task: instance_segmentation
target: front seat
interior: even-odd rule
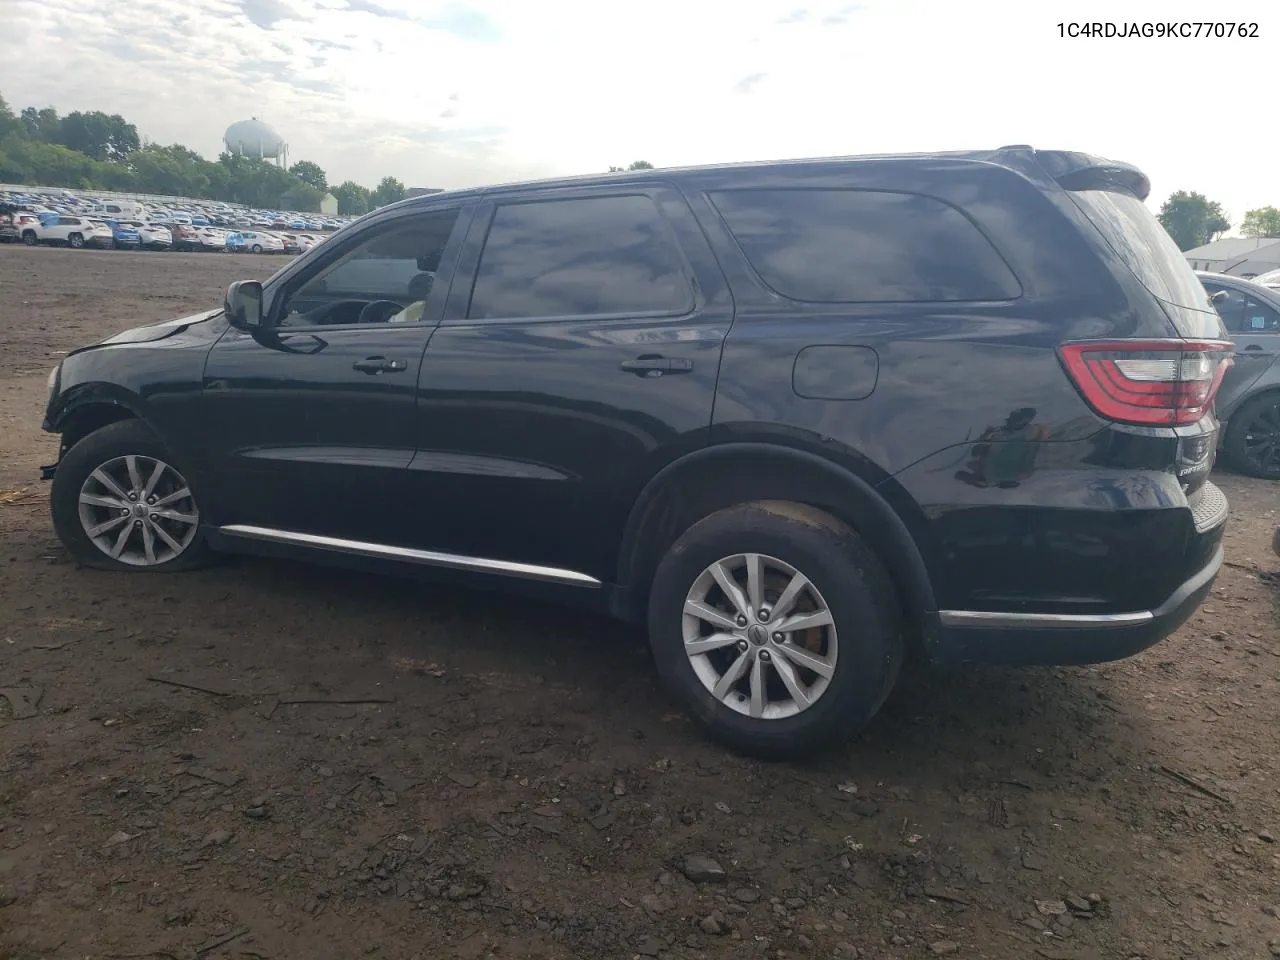
[[[408,285],[408,295],[411,302],[402,310],[389,318],[388,323],[413,323],[420,322],[424,311],[426,303],[434,283],[434,273],[423,272],[415,275]]]

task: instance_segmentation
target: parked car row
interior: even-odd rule
[[[274,210],[254,209],[223,202],[172,198],[164,198],[151,202],[44,189],[0,189],[0,204],[11,204],[37,214],[46,213],[88,216],[101,220],[129,220],[178,225],[283,231],[319,232],[339,229],[354,218]]]
[[[296,254],[309,250],[352,219],[282,211],[250,209],[213,201],[166,200],[156,203],[89,195],[74,195],[66,191],[0,189],[0,242],[128,249],[199,251],[238,251],[267,254]]]
[[[278,233],[273,231],[230,231],[219,227],[124,220],[107,220],[85,216],[14,211],[8,214],[0,214],[0,240],[21,242],[28,245],[59,245],[78,249],[86,247],[123,249],[174,250],[192,252],[246,252],[258,254],[298,254],[322,242],[327,234]]]

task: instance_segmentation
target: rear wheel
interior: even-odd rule
[[[78,249],[83,248],[85,244],[83,236],[78,233],[73,233],[68,236],[68,244],[71,248]]]
[[[37,245],[38,241],[37,235],[34,231],[28,230],[23,232],[22,236],[22,240],[25,245],[32,246]]]
[[[1231,466],[1237,470],[1252,476],[1275,480],[1280,479],[1280,393],[1271,393],[1254,398],[1240,407],[1230,419],[1224,439],[1224,451]]]
[[[207,563],[211,554],[199,531],[200,511],[190,485],[164,444],[142,421],[126,420],[105,426],[78,441],[61,460],[54,476],[51,501],[55,532],[81,565],[112,570],[171,571],[188,569]]]
[[[796,503],[760,502],[728,508],[698,522],[678,539],[658,566],[649,600],[649,633],[657,668],[667,686],[714,737],[742,752],[770,759],[794,757],[833,746],[852,736],[874,716],[893,687],[903,658],[900,607],[889,575],[874,554],[850,528],[824,512]]]
[[[263,251],[263,247],[258,244],[254,244],[251,248],[251,252],[255,254],[261,254]]]

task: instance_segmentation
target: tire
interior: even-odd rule
[[[85,243],[83,236],[78,233],[73,233],[68,235],[68,239],[67,240],[68,246],[74,249],[80,249],[84,247]]]
[[[258,244],[254,244],[251,248],[251,252],[255,254],[261,254],[263,251],[263,247]]]
[[[213,557],[199,529],[197,499],[175,496],[190,487],[163,443],[141,420],[126,420],[107,425],[81,439],[63,456],[54,476],[51,494],[53,525],[61,541],[82,566],[115,571],[164,572],[193,569],[207,564]],[[118,493],[127,493],[127,458],[135,458],[139,484],[144,486],[151,477],[155,462],[163,463],[174,472],[159,474],[153,494],[155,505],[145,504],[141,498],[132,504],[96,478],[98,470],[118,479]],[[97,544],[85,527],[124,519],[103,532],[98,539],[113,542],[129,530],[117,559]],[[128,518],[116,517],[116,507],[102,504],[107,499],[132,512]],[[157,526],[182,548],[176,552],[157,532]],[[172,519],[177,516],[194,517],[195,522]],[[81,504],[85,494],[95,501]],[[145,543],[150,530],[151,547]],[[168,515],[159,518],[157,510]]]
[[[659,564],[651,588],[648,614],[649,636],[657,670],[666,687],[714,738],[742,753],[770,760],[797,758],[831,748],[852,737],[874,717],[895,684],[904,656],[901,608],[891,579],[881,562],[854,531],[826,513],[801,504],[771,501],[746,504],[725,509],[694,524],[677,540]],[[763,623],[764,635],[749,622],[742,638],[696,659],[686,653],[686,631],[701,635],[726,633],[723,625],[712,626],[685,610],[690,593],[703,597],[707,605],[728,607],[709,570],[716,562],[749,554],[761,556],[764,569],[779,563],[784,569],[776,580],[763,576],[765,601],[780,600],[784,586],[797,571],[810,583],[785,619],[804,609],[828,609],[831,625],[794,633],[806,641],[797,653],[817,652],[816,660],[835,661],[824,687],[819,674],[798,670],[791,652],[798,646],[770,628],[785,622]],[[763,706],[775,716],[756,718],[749,691],[755,670],[749,670],[723,701],[708,687],[739,657],[766,659],[760,675],[769,677]],[[810,705],[801,708],[783,683],[782,667],[773,661],[781,661],[794,680],[812,678],[804,692],[814,695]]]
[[[1242,405],[1230,418],[1223,441],[1223,451],[1230,466],[1237,471],[1258,478],[1280,480],[1280,392],[1271,392],[1254,398]],[[1263,438],[1267,433],[1271,436],[1270,443]]]
[[[37,246],[39,241],[35,232],[30,230],[22,232],[22,242],[28,246]]]

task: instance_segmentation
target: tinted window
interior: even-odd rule
[[[712,195],[713,201],[761,279],[780,294],[795,300],[814,302],[977,301],[1013,299],[1021,294],[1019,283],[992,245],[962,213],[937,199],[911,194],[849,190],[776,189],[723,191]]]
[[[1207,312],[1212,310],[1203,286],[1193,272],[1191,267],[1170,236],[1140,200],[1130,194],[1098,190],[1075,191],[1070,194],[1114,250],[1154,297],[1175,305]],[[1197,331],[1183,330],[1184,335],[1194,335]]]
[[[640,195],[507,204],[496,208],[477,272],[468,317],[475,319],[514,319],[540,317],[678,314],[692,309],[692,292],[677,248],[653,199]]]
[[[445,248],[458,217],[458,210],[426,213],[372,229],[357,245],[323,267],[289,295],[281,323],[290,326],[341,324],[360,322],[420,322]],[[363,307],[380,300],[386,308],[363,312]]]

